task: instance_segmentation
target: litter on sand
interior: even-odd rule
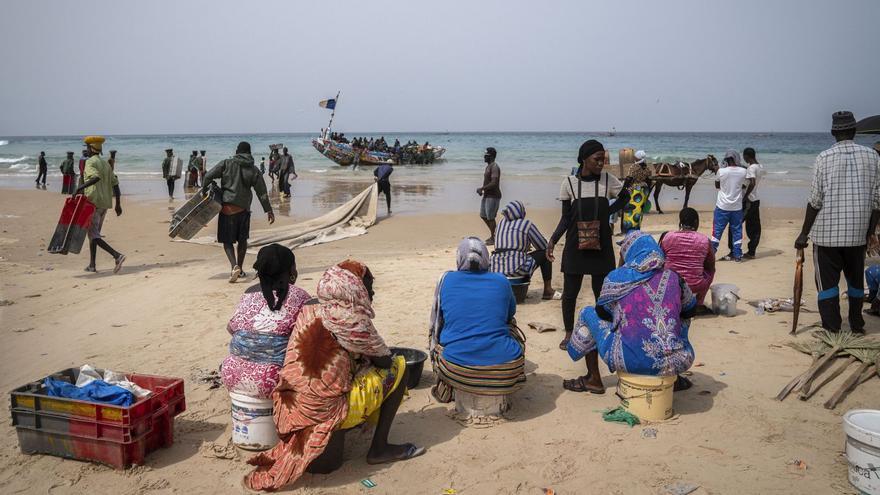
[[[694,484],[681,482],[678,482],[665,486],[664,489],[667,494],[674,495],[687,495],[697,490],[701,486]]]
[[[360,483],[367,488],[372,488],[377,486],[377,484],[370,479],[368,477],[367,479],[363,479]]]
[[[528,322],[528,327],[540,333],[555,331],[557,330],[556,326],[554,325],[538,322]]]
[[[625,423],[632,427],[637,424],[641,424],[639,418],[621,407],[617,407],[603,412],[602,416],[604,421],[609,422],[614,422]]]
[[[644,438],[656,438],[657,436],[657,429],[655,428],[644,428],[641,433],[641,437]]]
[[[802,470],[806,470],[807,469],[807,465],[805,461],[798,459],[790,459],[786,464],[794,466],[798,469]]]

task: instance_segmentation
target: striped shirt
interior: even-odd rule
[[[497,227],[495,237],[495,250],[491,259],[491,270],[509,277],[529,277],[537,267],[535,260],[528,254],[531,249],[542,250],[547,249],[547,241],[535,224],[525,218],[525,209],[521,202],[513,201],[506,206],[502,213],[502,218]]]
[[[857,144],[850,140],[845,140],[837,143],[829,149],[819,154],[816,161],[809,199],[810,205],[819,211],[810,236],[815,245],[830,247],[849,247],[865,245],[872,210],[880,210],[880,158],[874,150]]]

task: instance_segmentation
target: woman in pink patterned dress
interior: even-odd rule
[[[231,392],[262,399],[268,399],[279,380],[279,372],[283,362],[290,334],[303,306],[310,298],[308,293],[293,285],[297,276],[295,257],[291,250],[278,244],[273,244],[260,249],[254,268],[259,276],[260,283],[251,287],[243,294],[235,311],[226,328],[232,336],[230,344],[230,354],[221,364],[221,375],[224,386]]]

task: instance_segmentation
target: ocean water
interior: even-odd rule
[[[627,147],[645,150],[652,162],[691,161],[713,154],[720,159],[728,149],[755,148],[768,173],[763,189],[784,191],[773,196],[789,198],[769,202],[784,206],[801,205],[803,189],[809,186],[810,175],[816,155],[834,143],[829,133],[619,133],[612,137],[603,133],[391,133],[345,132],[348,137],[362,136],[385,137],[390,143],[397,137],[403,142],[411,139],[447,147],[444,159],[432,165],[396,167],[393,180],[401,195],[403,211],[421,211],[427,200],[441,198],[444,210],[471,209],[479,200],[472,191],[480,185],[483,168],[482,157],[486,146],[496,147],[502,171],[502,185],[506,198],[516,197],[541,208],[554,206],[560,179],[575,166],[578,147],[586,139],[597,138],[611,151],[612,163],[616,163],[619,149]],[[104,150],[118,149],[116,169],[126,194],[145,194],[158,198],[163,197],[164,182],[160,180],[164,149],[171,147],[185,160],[192,150],[206,150],[210,164],[232,155],[239,141],[250,141],[256,162],[268,154],[270,144],[282,143],[289,148],[295,159],[301,191],[324,196],[341,188],[352,193],[372,178],[372,169],[367,167],[354,171],[331,162],[310,145],[316,134],[288,134],[107,136]],[[0,137],[0,187],[33,187],[38,153],[45,150],[49,164],[50,182],[59,175],[58,168],[67,151],[73,151],[78,159],[82,136],[40,137]],[[710,204],[714,195],[711,177],[707,174],[695,189],[695,201]],[[323,211],[345,200],[346,194],[332,194],[333,201],[315,200],[310,212]],[[682,200],[681,192],[668,188],[662,198]],[[875,138],[859,136],[858,142],[871,146]]]

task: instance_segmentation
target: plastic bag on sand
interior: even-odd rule
[[[109,384],[118,386],[131,392],[138,398],[142,398],[151,394],[151,391],[144,389],[129,381],[124,374],[115,372],[111,370],[105,370],[103,378],[95,368],[88,364],[80,367],[80,372],[75,385],[81,388],[96,380],[102,380]]]
[[[619,407],[603,412],[603,420],[609,422],[616,422],[625,423],[632,427],[637,424],[641,424],[639,418],[621,407]]]

